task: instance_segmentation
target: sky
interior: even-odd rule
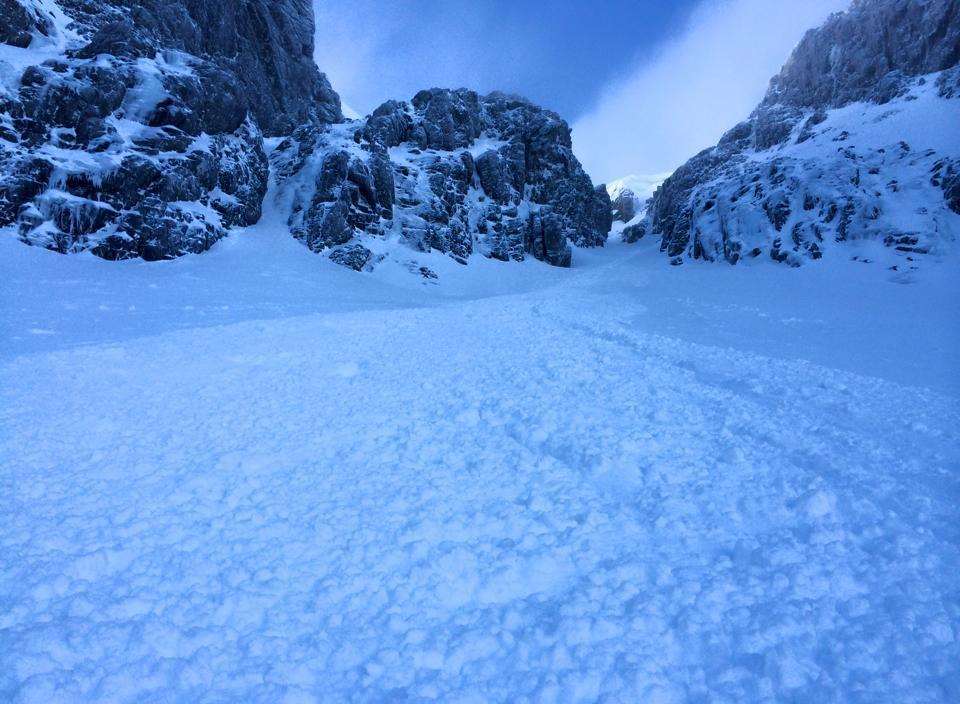
[[[576,154],[597,183],[632,174],[658,174],[673,170],[749,114],[806,29],[820,24],[831,12],[845,8],[849,0],[551,0],[408,0],[394,3],[381,0],[314,0],[317,18],[316,60],[348,107],[365,115],[388,98],[409,99],[422,87],[467,87],[483,92],[499,90],[520,94],[561,114],[573,127]]]

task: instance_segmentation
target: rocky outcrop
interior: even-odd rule
[[[22,2],[15,0],[0,0],[0,43],[20,48],[28,48],[37,37],[49,37],[53,30],[51,18],[36,3]]]
[[[953,212],[960,214],[960,158],[951,160],[945,159],[938,162],[933,168],[931,182],[934,187],[938,186],[942,188],[946,202]]]
[[[911,263],[920,255],[938,251],[960,234],[951,197],[955,187],[954,165],[960,154],[960,139],[951,139],[952,125],[960,124],[960,91],[955,91],[960,59],[960,5],[954,0],[859,0],[846,12],[832,16],[824,26],[807,34],[750,118],[728,132],[717,145],[688,161],[657,191],[645,222],[631,233],[634,238],[649,233],[661,236],[661,248],[677,263],[688,257],[737,263],[744,257],[764,256],[793,265],[822,256],[836,244],[867,240],[882,243]],[[947,135],[930,127],[942,123]]]
[[[595,188],[572,152],[569,126],[555,114],[517,97],[496,93],[484,97],[467,90],[435,89],[418,93],[409,103],[390,101],[378,108],[365,120],[324,129],[303,128],[279,146],[274,156],[276,171],[293,204],[290,225],[294,235],[315,251],[333,250],[338,259],[341,245],[368,237],[398,236],[406,245],[422,251],[438,250],[464,263],[475,253],[502,260],[521,260],[528,255],[558,266],[569,266],[572,254],[569,242],[579,246],[603,246],[612,223],[611,204],[604,188]]]
[[[856,0],[848,12],[835,15],[821,28],[809,32],[794,52],[780,74],[773,79],[761,107],[788,107],[813,110],[836,108],[858,101],[883,103],[907,94],[907,78],[940,72],[957,65],[960,60],[960,5],[954,0]]]
[[[627,223],[631,221],[640,213],[642,206],[640,199],[630,188],[623,188],[618,190],[615,196],[611,195],[611,199],[613,211],[613,218],[615,222],[620,222]]]
[[[69,14],[60,17],[31,0],[1,0],[0,17],[14,21],[2,40],[18,47],[64,46],[59,56],[26,68],[0,92],[0,227],[14,222],[25,242],[65,252],[90,250],[105,258],[167,258],[207,249],[232,227],[252,225],[259,219],[267,184],[268,165],[262,136],[285,134],[301,123],[320,125],[341,119],[339,99],[312,61],[313,27],[311,6],[307,0],[231,0],[214,4],[196,0],[65,0],[59,5]],[[21,29],[20,16],[32,17],[30,26]]]
[[[230,103],[224,109],[242,120],[248,112],[268,136],[286,135],[305,122],[334,122],[341,119],[339,98],[313,62],[314,30],[313,13],[309,0],[269,0],[210,2],[206,0],[129,0],[112,4],[126,9],[120,15],[100,14],[101,20],[87,44],[76,52],[77,57],[92,58],[103,54],[130,59],[153,58],[158,49],[182,52],[205,61],[202,87],[205,91],[228,90]],[[172,99],[192,108],[193,86],[182,87]]]
[[[11,71],[0,89],[0,227],[15,225],[23,242],[63,252],[90,251],[104,258],[164,259],[206,250],[231,229],[258,222],[272,166],[289,209],[292,236],[344,266],[363,270],[374,257],[364,238],[395,238],[415,250],[444,252],[464,263],[475,253],[509,261],[531,256],[562,267],[571,264],[571,245],[602,246],[611,227],[611,203],[603,188],[595,188],[572,152],[569,126],[555,114],[514,96],[434,89],[418,93],[409,103],[388,101],[364,121],[345,122],[338,97],[313,62],[313,18],[310,0],[58,0],[0,0],[0,16],[6,23],[2,40],[33,56],[49,58]],[[269,162],[264,137],[285,137]]]

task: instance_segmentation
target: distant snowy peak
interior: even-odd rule
[[[615,198],[627,189],[641,199],[647,199],[651,197],[659,186],[671,175],[668,172],[663,174],[649,175],[631,175],[618,179],[607,184],[607,191],[611,198]]]
[[[915,268],[924,255],[939,256],[951,251],[960,233],[960,51],[960,5],[954,0],[859,0],[846,12],[833,15],[822,28],[808,32],[749,119],[730,130],[715,147],[695,156],[672,175],[655,194],[644,222],[624,232],[625,239],[634,240],[651,233],[661,238],[661,248],[677,264],[688,258],[734,262],[761,255],[792,265],[833,253],[865,260],[880,259],[897,271]]]
[[[655,175],[630,175],[608,183],[606,189],[613,205],[615,222],[629,223],[645,212],[648,201],[663,182],[669,177],[669,173]]]

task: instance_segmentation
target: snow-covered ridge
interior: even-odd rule
[[[650,233],[661,238],[662,249],[678,264],[686,257],[740,263],[746,258],[764,256],[793,265],[830,254],[882,262],[898,272],[913,270],[926,255],[937,257],[953,251],[960,229],[960,70],[956,65],[960,52],[960,17],[954,2],[906,0],[864,0],[807,35],[750,119],[730,130],[717,146],[698,155],[675,172],[654,195],[647,219],[623,233],[631,242]]]
[[[662,183],[669,177],[669,173],[650,175],[631,175],[609,182],[606,187],[611,199],[615,199],[626,191],[632,192],[635,196],[643,201],[648,200]]]
[[[669,173],[654,175],[631,175],[612,181],[606,185],[607,192],[613,205],[614,221],[622,223],[632,223],[642,217],[646,211],[647,204],[661,184],[669,177]]]

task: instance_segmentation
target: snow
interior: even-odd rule
[[[346,103],[341,101],[341,111],[345,118],[349,120],[361,120],[363,117],[363,115]]]
[[[485,133],[471,143],[468,151],[475,160],[484,154],[491,151],[497,152],[503,147],[507,146],[509,142],[490,135]]]
[[[942,155],[960,155],[960,132],[957,128],[958,110],[957,101],[939,98],[937,80],[941,74],[935,73],[916,79],[906,95],[884,104],[858,102],[826,111],[826,120],[814,128],[813,138],[797,144],[795,139],[775,150],[778,154],[802,158],[822,158],[825,142],[836,150],[840,147],[860,150],[890,148],[904,141],[916,152],[932,150]],[[769,157],[769,153],[759,152],[754,158]],[[842,142],[833,141],[842,133],[846,133]]]
[[[953,257],[931,262],[908,277],[842,257],[794,270],[765,261],[738,268],[694,262],[670,268],[652,241],[575,252],[573,270],[473,257],[467,267],[440,253],[419,253],[373,236],[363,241],[378,259],[374,272],[354,273],[310,252],[285,231],[292,193],[270,191],[261,225],[219,241],[209,253],[168,262],[104,262],[87,253],[67,257],[21,245],[11,231],[0,231],[0,584],[0,702],[281,701],[607,702],[780,701],[944,702],[960,700],[960,270]],[[847,146],[872,150],[907,140],[915,151],[960,152],[954,111],[937,108],[931,82],[892,107],[854,105],[831,113],[811,141],[786,147],[783,155],[812,159],[843,130]],[[149,130],[135,121],[164,97],[159,76],[191,71],[183,55],[169,53],[139,63],[141,80],[116,127],[126,141]],[[34,0],[54,15],[55,33],[26,50],[0,45],[0,71],[6,78],[77,41],[54,2]],[[46,145],[61,178],[76,169],[109,172],[112,158]],[[631,177],[608,185],[649,197],[663,177]],[[432,154],[414,154],[407,145],[390,150],[393,161],[417,167]],[[361,156],[348,123],[333,128],[330,139]],[[468,148],[475,157],[504,143],[485,135]],[[879,244],[860,241],[850,248],[877,261]],[[215,211],[191,202],[174,205],[215,220]],[[904,177],[904,219],[915,195]],[[211,148],[203,134],[189,151]]]
[[[278,228],[279,214],[268,209],[263,225],[220,242],[207,254],[154,264],[58,256],[0,236],[0,486],[0,699],[7,701],[816,701],[943,702],[960,694],[960,624],[956,577],[960,564],[960,383],[959,276],[950,262],[924,268],[913,285],[896,284],[879,268],[839,260],[805,268],[669,266],[646,244],[576,252],[574,270],[475,259],[464,268],[445,256],[396,252],[372,273],[353,273],[309,252]],[[434,283],[409,273],[418,264],[438,271]]]
[[[164,62],[158,59],[138,58],[136,64],[140,82],[125,93],[122,109],[125,119],[138,124],[146,124],[149,117],[161,101],[168,97],[163,81],[166,66]],[[180,73],[178,64],[175,73]]]
[[[60,58],[66,49],[79,42],[79,37],[69,26],[72,21],[53,0],[22,0],[21,4],[36,16],[48,20],[49,37],[35,32],[29,48],[20,48],[0,42],[0,97],[13,93],[19,88],[20,76],[27,67],[40,64],[49,59]]]
[[[671,174],[665,173],[652,175],[631,175],[612,181],[607,184],[606,188],[611,200],[615,200],[626,190],[633,192],[642,204],[651,198],[660,186]]]

